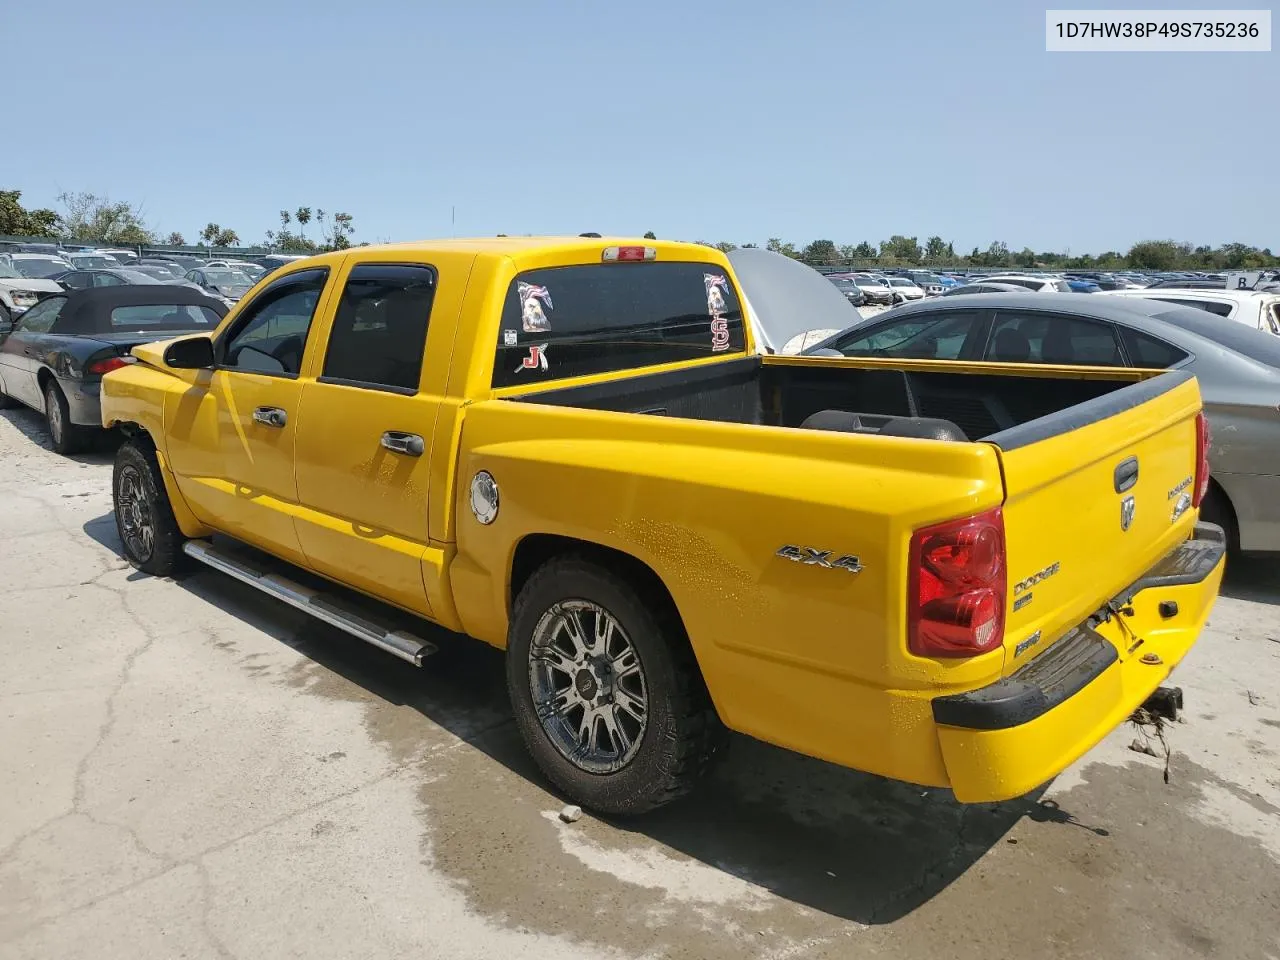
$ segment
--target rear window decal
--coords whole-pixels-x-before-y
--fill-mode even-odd
[[[711,318],[712,350],[717,353],[728,349],[731,341],[727,322],[723,316],[726,309],[725,297],[729,290],[727,277],[721,274],[704,273],[704,283],[706,290],[708,312]]]
[[[544,286],[536,285],[521,281],[518,284],[518,294],[521,305],[522,325],[524,332],[529,333],[550,332],[551,325],[544,309],[549,310],[554,309],[548,289]]]
[[[539,369],[546,372],[549,368],[547,356],[547,343],[538,345],[531,345],[528,349],[528,355],[522,359],[521,364],[514,369],[517,373],[527,369]]]
[[[503,340],[504,346],[513,346],[517,344],[518,336],[517,331],[510,329],[505,329],[503,332]]]

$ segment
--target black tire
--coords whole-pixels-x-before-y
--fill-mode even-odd
[[[508,688],[517,725],[529,751],[545,775],[575,802],[603,814],[634,815],[650,811],[688,792],[725,749],[728,736],[713,707],[683,629],[664,598],[654,598],[614,572],[580,555],[566,555],[550,560],[530,577],[513,604],[506,659]],[[530,653],[535,631],[556,604],[573,600],[587,601],[607,611],[621,627],[640,662],[647,695],[646,722],[633,755],[619,769],[605,773],[585,771],[561,752],[540,720],[534,702]]]
[[[164,485],[154,450],[146,440],[129,439],[120,446],[115,457],[113,473],[113,503],[117,529],[126,559],[139,570],[157,576],[170,576],[183,566],[186,556],[181,549],[185,539],[178,527]],[[150,526],[149,538],[142,532],[140,525]]]
[[[1229,553],[1239,553],[1239,531],[1233,507],[1223,491],[1216,483],[1211,482],[1200,508],[1200,520],[1221,526],[1225,533]]]
[[[45,387],[45,413],[52,449],[62,455],[71,455],[80,451],[85,447],[88,437],[88,430],[71,422],[69,407],[65,397],[54,379],[50,379]]]

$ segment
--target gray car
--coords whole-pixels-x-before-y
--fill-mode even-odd
[[[944,297],[903,306],[857,324],[803,351],[808,356],[852,356],[1187,369],[1196,374],[1211,428],[1211,486],[1201,511],[1203,518],[1223,526],[1238,549],[1280,552],[1280,339],[1200,310],[1152,300],[1055,293],[1028,296],[997,292],[958,298]],[[1000,410],[986,407],[956,412],[994,426],[998,426]]]
[[[185,286],[148,284],[73,290],[48,296],[11,322],[0,319],[0,407],[21,403],[45,414],[54,450],[67,455],[82,447],[94,429],[101,429],[100,388],[102,375],[131,361],[129,353],[134,346],[193,332],[211,333],[228,310],[222,302]]]

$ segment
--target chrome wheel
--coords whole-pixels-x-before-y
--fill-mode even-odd
[[[529,682],[533,703],[543,730],[559,753],[572,764],[587,773],[604,774],[616,772],[630,762],[638,750],[647,727],[648,691],[641,660],[625,631],[613,615],[598,604],[583,600],[565,600],[550,607],[536,624],[529,652]]]
[[[155,532],[151,507],[146,497],[141,475],[135,467],[128,465],[120,470],[116,494],[116,509],[119,521],[121,535],[129,552],[140,562],[146,562],[151,556],[154,549]]]
[[[61,407],[54,389],[50,388],[46,393],[46,415],[52,442],[55,447],[59,446],[62,442],[64,428]]]

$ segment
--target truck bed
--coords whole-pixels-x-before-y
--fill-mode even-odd
[[[1089,371],[1088,375],[1018,375],[997,367],[985,372],[962,371],[949,364],[902,363],[876,360],[820,361],[809,359],[747,357],[741,360],[521,395],[518,400],[569,407],[668,416],[707,421],[800,427],[816,412],[833,410],[884,418],[928,418],[949,421],[969,440],[991,439],[999,434],[1112,394],[1133,384],[1140,375],[1131,370]],[[1129,406],[1141,399],[1133,390],[1117,406]]]

